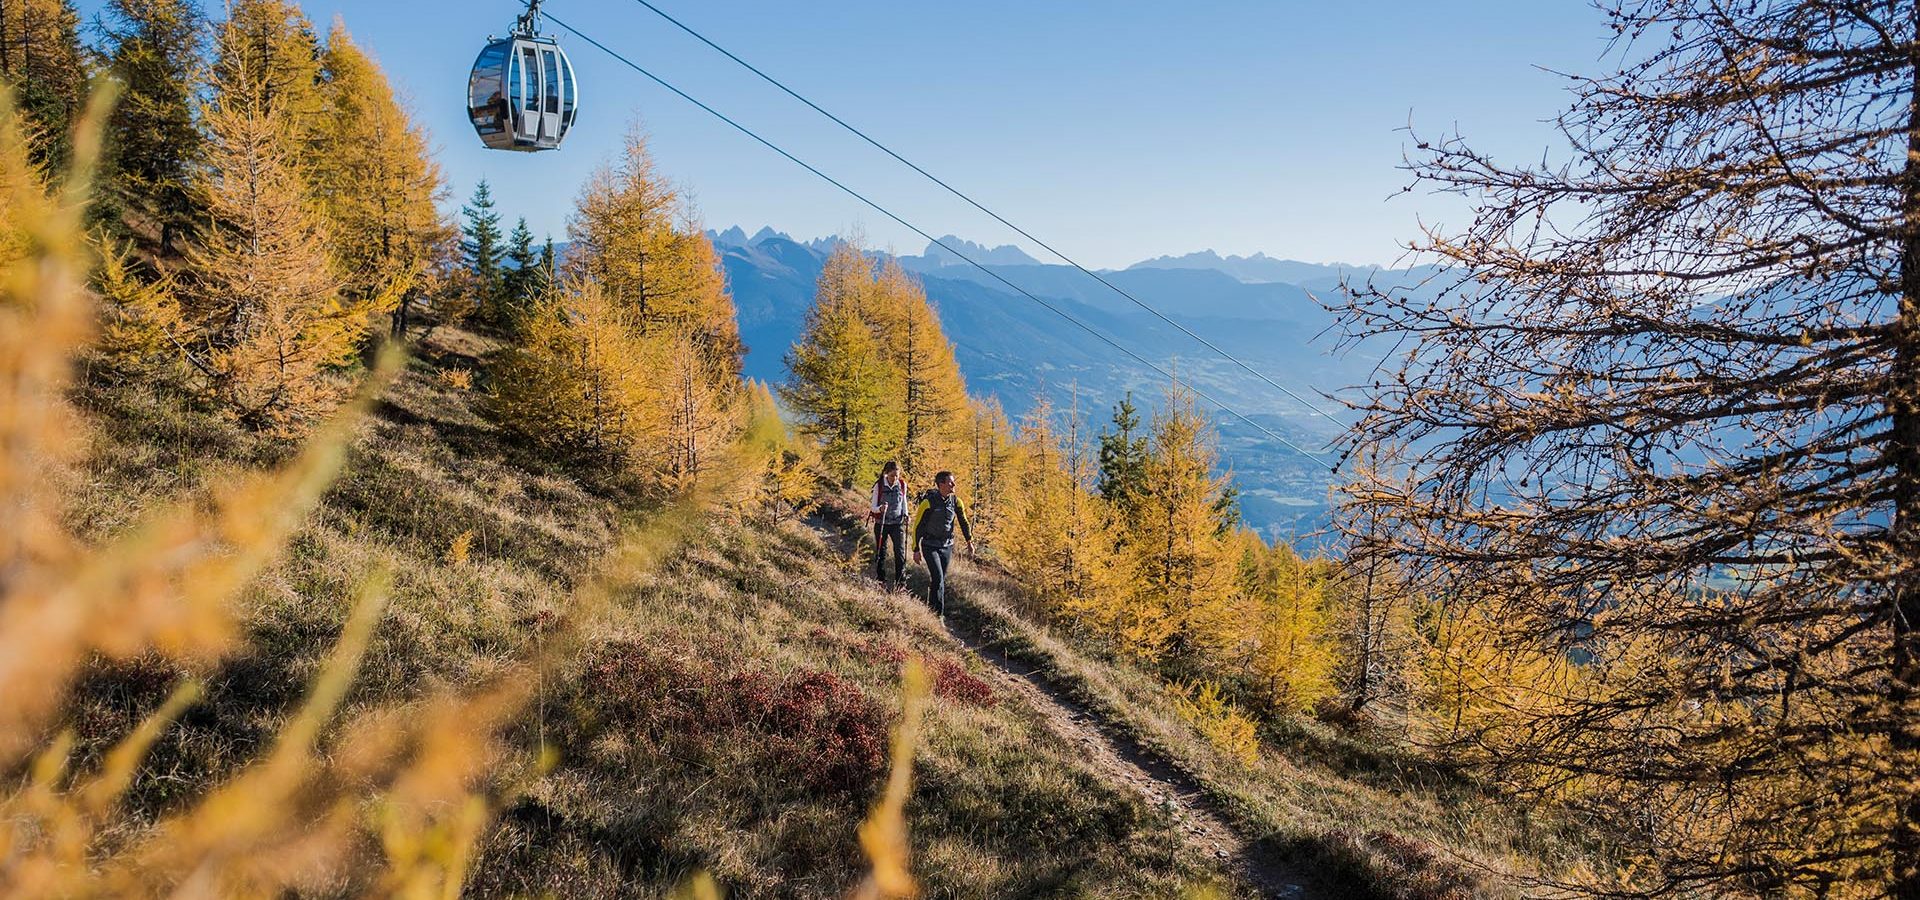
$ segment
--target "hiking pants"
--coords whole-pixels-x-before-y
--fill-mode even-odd
[[[951,566],[953,550],[951,545],[937,547],[930,543],[923,543],[921,549],[929,575],[928,602],[937,614],[944,616],[945,606],[946,578]]]
[[[888,580],[885,573],[886,545],[891,540],[894,561],[893,574],[893,581],[904,584],[904,574],[906,563],[905,534],[905,523],[875,524],[875,542],[874,565],[876,579],[884,583]]]

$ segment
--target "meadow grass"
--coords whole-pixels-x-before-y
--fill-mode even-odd
[[[732,896],[845,897],[867,874],[858,828],[880,796],[897,686],[908,661],[923,660],[932,683],[906,814],[913,872],[928,895],[1160,897],[1231,879],[1186,847],[1170,818],[1101,778],[1027,709],[1003,701],[921,612],[871,590],[806,526],[723,509],[694,520],[654,564],[613,582],[604,610],[568,639],[575,644],[529,686],[525,709],[507,722],[500,756],[480,778],[480,795],[496,816],[477,832],[466,891],[474,895],[663,896],[703,871]],[[440,328],[377,402],[347,448],[342,471],[280,557],[241,598],[245,635],[236,652],[199,671],[151,657],[90,665],[66,713],[81,767],[96,765],[124,732],[152,714],[183,675],[201,679],[204,695],[161,734],[130,787],[124,842],[138,842],[143,826],[200,800],[234,777],[288,724],[350,618],[356,588],[370,570],[390,573],[389,598],[343,700],[342,719],[416,709],[431,698],[506,674],[569,623],[570,603],[654,507],[622,484],[590,479],[520,447],[487,420],[484,394],[440,373],[480,369],[490,342],[464,331]],[[70,473],[72,528],[102,541],[128,528],[140,509],[202,495],[234,470],[282,462],[286,447],[232,426],[166,379],[126,378],[95,367],[74,394],[91,425],[88,449]],[[338,890],[367,887],[347,870],[330,883]]]
[[[1529,808],[1503,799],[1463,773],[1424,754],[1400,734],[1296,716],[1277,717],[1260,723],[1258,750],[1249,756],[1238,740],[1221,741],[1205,716],[1195,716],[1189,694],[1170,689],[1161,677],[1101,650],[1090,636],[1074,634],[1049,621],[1011,577],[990,565],[967,568],[959,578],[958,620],[1007,655],[1035,667],[1071,697],[1122,728],[1133,740],[1165,759],[1201,785],[1242,834],[1349,892],[1351,896],[1426,900],[1521,896],[1526,877],[1589,866],[1604,858],[1604,849],[1570,810]]]

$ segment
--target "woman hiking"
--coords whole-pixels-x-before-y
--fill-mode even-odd
[[[944,621],[946,576],[950,570],[956,530],[965,538],[969,559],[973,556],[974,550],[970,527],[955,491],[955,477],[951,472],[943,471],[935,476],[935,487],[922,495],[917,506],[911,530],[915,563],[921,562],[923,557],[929,573],[928,602]]]
[[[905,560],[905,534],[909,513],[909,491],[897,461],[887,461],[883,467],[882,472],[872,491],[869,516],[873,519],[875,547],[874,554],[875,575],[885,589],[892,590],[904,587]],[[889,540],[892,544],[894,565],[892,582],[886,578],[886,546]]]

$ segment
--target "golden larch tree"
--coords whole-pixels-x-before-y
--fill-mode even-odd
[[[737,375],[743,348],[738,335],[737,314],[719,268],[717,256],[681,194],[658,171],[638,126],[630,129],[617,159],[598,167],[583,188],[568,226],[571,243],[565,268],[568,277],[595,281],[611,300],[631,307],[635,331],[645,335],[661,328],[689,332],[712,362]]]
[[[1339,659],[1334,617],[1326,589],[1330,575],[1329,567],[1304,560],[1285,544],[1269,545],[1253,532],[1241,530],[1234,541],[1239,545],[1247,657],[1246,672],[1270,708],[1293,712],[1308,711],[1337,693],[1335,674]]]
[[[1126,649],[1145,658],[1171,657],[1176,662],[1196,665],[1232,641],[1236,562],[1226,545],[1219,504],[1228,480],[1214,472],[1217,454],[1205,418],[1195,409],[1192,392],[1174,381],[1152,423],[1150,449],[1128,531],[1128,546],[1133,558],[1136,588],[1127,604]]]
[[[315,158],[334,151],[318,139],[327,104],[321,94],[321,48],[314,28],[298,5],[282,0],[238,0],[230,5],[229,19],[215,28],[215,55],[211,77],[216,86],[244,84],[279,131],[285,153],[305,176]]]
[[[401,107],[380,67],[355,44],[342,22],[335,21],[322,58],[322,113],[312,130],[321,150],[310,157],[310,189],[330,234],[329,250],[344,293],[378,314],[392,312],[399,303],[420,297],[431,267],[451,237],[450,227],[440,214],[436,203],[445,196],[440,170],[430,157],[426,136]]]
[[[843,242],[829,255],[817,280],[815,301],[808,312],[800,339],[787,353],[788,382],[781,387],[782,395],[801,417],[800,432],[818,443],[828,475],[846,485],[877,475],[880,463],[898,448],[905,418],[898,392],[900,379],[870,324],[874,287],[871,262],[852,244]]]
[[[525,318],[520,342],[504,353],[494,367],[493,390],[496,415],[508,426],[541,445],[617,469],[629,468],[663,446],[663,423],[648,416],[661,408],[657,366],[660,360],[635,338],[631,308],[612,299],[594,280],[572,280],[548,296]]]
[[[899,446],[893,454],[908,473],[927,477],[935,470],[953,465],[947,461],[964,445],[968,424],[966,387],[951,345],[922,286],[890,257],[880,265],[864,308],[885,356],[897,374],[903,420]]]
[[[969,518],[977,533],[995,535],[1012,489],[1019,453],[1015,430],[996,397],[989,397],[970,404],[965,455],[968,463],[960,475],[969,486]]]
[[[341,386],[326,370],[351,362],[366,332],[367,309],[343,299],[326,252],[326,232],[305,197],[304,186],[285,145],[286,128],[247,68],[228,69],[231,79],[219,81],[205,116],[211,136],[208,170],[203,189],[213,221],[201,245],[187,253],[194,283],[187,302],[189,319],[199,326],[202,351],[192,357],[230,407],[245,421],[282,430],[295,427],[325,409],[341,395]]]
[[[731,373],[719,371],[693,332],[675,330],[661,338],[658,399],[664,406],[664,455],[658,468],[660,481],[675,494],[697,489],[701,473],[714,465],[717,456],[735,443],[744,410],[739,379]]]

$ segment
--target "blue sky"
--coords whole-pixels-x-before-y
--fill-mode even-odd
[[[1420,221],[1458,222],[1465,208],[1449,198],[1413,195],[1388,200],[1407,180],[1397,169],[1409,120],[1425,134],[1454,129],[1507,158],[1537,158],[1554,140],[1544,121],[1566,104],[1564,81],[1540,68],[1593,72],[1605,51],[1603,17],[1580,0],[1325,3],[1200,0],[1174,4],[1118,0],[989,0],[965,4],[861,0],[803,3],[762,0],[654,0],[656,4],[1050,242],[1092,265],[1119,266],[1150,256],[1199,250],[1361,263],[1393,261]],[[562,34],[584,84],[581,122],[558,153],[512,154],[481,150],[465,119],[462,98],[467,70],[487,35],[505,31],[521,4],[507,0],[344,0],[303,4],[323,32],[336,14],[381,63],[429,131],[458,204],[482,176],[493,182],[503,211],[559,238],[580,183],[635,120],[650,134],[661,169],[692,193],[708,226],[767,225],[804,237],[861,229],[874,245],[916,253],[924,242],[591,48]],[[628,0],[547,0],[550,11],[930,230],[992,244],[1020,242],[1012,235]]]

